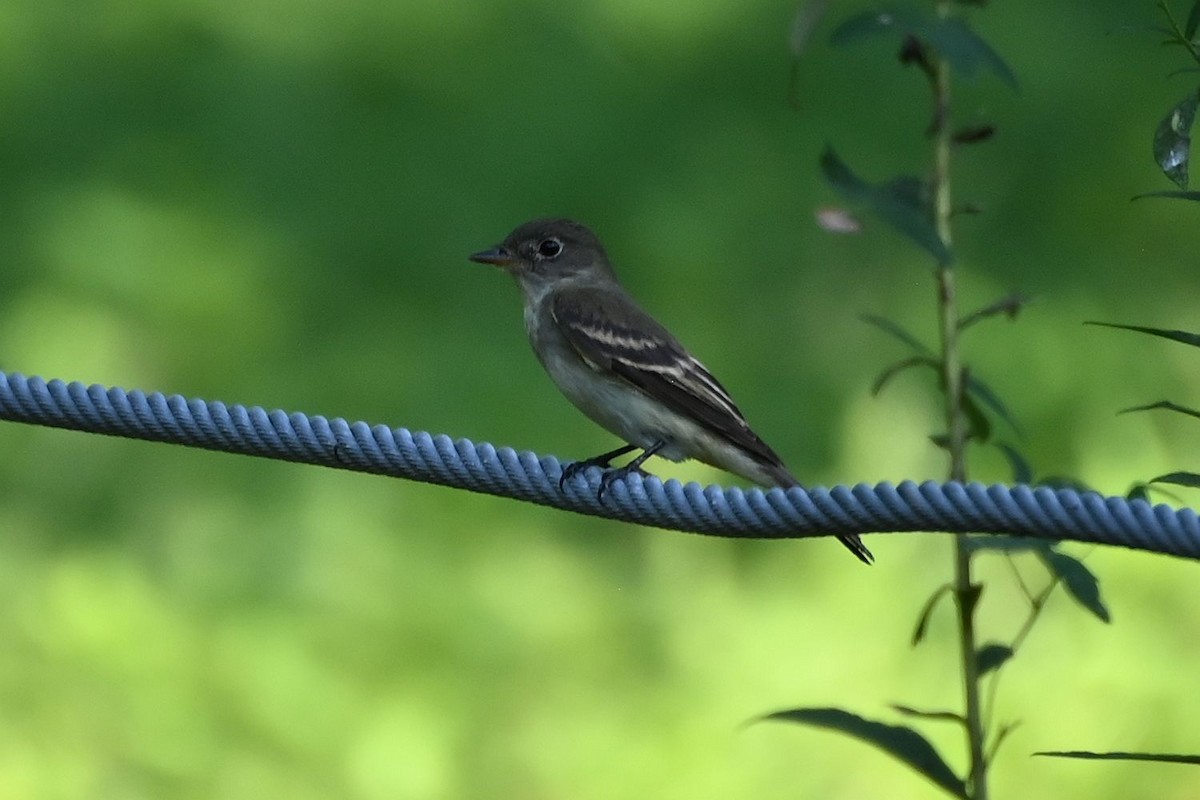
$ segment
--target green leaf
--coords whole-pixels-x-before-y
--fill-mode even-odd
[[[1140,482],[1134,484],[1125,495],[1126,500],[1140,500],[1150,503],[1149,484]]]
[[[900,37],[915,36],[929,45],[944,58],[954,72],[965,78],[972,78],[982,69],[989,70],[1013,88],[1017,88],[1017,80],[1012,70],[984,39],[974,32],[963,19],[943,17],[925,10],[896,7],[863,12],[846,20],[831,35],[831,43],[841,46],[879,35],[895,34]]]
[[[1193,40],[1200,25],[1200,0],[1195,1],[1190,11],[1184,27],[1184,35],[1189,40]]]
[[[898,712],[904,715],[924,719],[939,721],[947,721],[954,722],[961,725],[966,725],[966,719],[960,713],[949,711],[932,711],[916,709],[905,705],[896,704],[892,704],[891,707]]]
[[[1200,191],[1165,191],[1157,191],[1139,194],[1134,196],[1131,200],[1136,200],[1151,197],[1171,198],[1175,199],[1194,200],[1200,200]]]
[[[985,142],[994,137],[997,128],[991,124],[979,124],[956,130],[952,136],[952,140],[955,144],[964,145],[977,144]]]
[[[937,364],[931,358],[923,357],[915,357],[892,364],[878,374],[873,384],[871,392],[873,396],[878,395],[892,378],[907,369],[920,366],[927,366],[936,370]]]
[[[1011,646],[996,643],[988,643],[976,652],[976,663],[980,678],[1001,666],[1015,654]]]
[[[1111,622],[1111,616],[1101,597],[1098,579],[1080,560],[1054,550],[1038,551],[1039,556],[1049,571],[1061,580],[1064,588],[1079,604],[1105,623]]]
[[[1022,430],[1005,405],[987,384],[972,375],[968,375],[966,383],[967,392],[993,411],[996,415],[1007,423],[1013,431],[1020,435]]]
[[[1176,104],[1161,121],[1156,129],[1153,139],[1153,153],[1155,161],[1166,177],[1183,190],[1188,189],[1188,173],[1190,157],[1191,132],[1200,98],[1200,88],[1192,91]]]
[[[967,800],[966,785],[953,771],[928,740],[912,729],[904,726],[894,726],[866,719],[845,710],[834,708],[804,708],[776,712],[763,719],[785,721],[838,731],[875,746],[929,779],[952,796]]]
[[[1163,400],[1154,403],[1122,409],[1119,413],[1128,413],[1142,411],[1163,409],[1185,414],[1193,417],[1200,418],[1200,411],[1196,410],[1173,403],[1169,401]]]
[[[1119,760],[1200,765],[1200,755],[1192,754],[1163,754],[1128,752],[1055,751],[1034,752],[1034,755],[1092,760]]]
[[[1012,722],[1014,723],[1001,725],[987,753],[986,759],[989,763],[992,762],[1001,745],[1006,739],[1020,724],[1019,722]]]
[[[1200,488],[1200,475],[1189,472],[1174,472],[1151,479],[1150,483],[1164,483],[1181,486],[1189,488]]]
[[[991,438],[991,424],[987,416],[983,411],[980,406],[970,394],[965,394],[962,399],[962,410],[968,424],[967,437],[981,443],[985,443]]]
[[[994,446],[1006,457],[1012,470],[1013,482],[1019,484],[1028,484],[1033,482],[1033,471],[1027,460],[1016,448],[1003,442],[992,442]]]
[[[990,317],[1002,314],[1014,320],[1023,308],[1033,302],[1033,298],[1018,292],[1014,292],[986,306],[975,311],[958,321],[958,329],[962,331],[974,324]]]
[[[1192,333],[1186,331],[1110,323],[1095,321],[1086,321],[1085,324],[1144,333],[1175,341],[1192,346],[1200,347],[1200,334]]]
[[[877,187],[864,181],[853,173],[832,148],[826,148],[820,159],[820,165],[825,179],[849,202],[863,204],[883,221],[919,245],[934,256],[940,266],[948,266],[954,261],[950,250],[938,235],[927,210],[915,206],[892,186]]]
[[[953,588],[948,584],[943,584],[934,591],[932,595],[928,598],[921,611],[911,639],[911,645],[915,647],[923,640],[926,634],[931,615],[938,603]]]
[[[933,352],[918,339],[897,323],[877,315],[867,314],[860,314],[859,319],[882,330],[907,344],[914,350],[924,355],[932,356]]]

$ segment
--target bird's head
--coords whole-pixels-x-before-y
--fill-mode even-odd
[[[500,245],[471,255],[470,260],[499,267],[515,277],[528,293],[567,279],[612,278],[612,272],[604,248],[594,233],[583,224],[567,219],[539,219],[518,226]]]

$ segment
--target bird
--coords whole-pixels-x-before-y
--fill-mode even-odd
[[[693,458],[765,487],[791,488],[801,485],[774,451],[752,429],[722,383],[659,322],[642,308],[622,286],[599,238],[585,225],[563,217],[529,221],[517,227],[498,245],[468,256],[471,261],[500,268],[515,278],[523,297],[525,326],[533,351],[558,389],[587,417],[625,442],[624,446],[568,466],[562,473],[559,486],[589,466],[605,468],[597,495],[600,502],[611,483],[632,473],[645,474],[641,466],[653,455],[677,462]],[[857,535],[843,534],[837,538],[862,562],[872,564],[873,556]],[[638,450],[642,451],[624,467],[611,468],[612,460]]]

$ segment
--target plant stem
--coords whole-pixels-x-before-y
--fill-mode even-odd
[[[972,580],[970,555],[963,534],[954,538],[954,574],[953,589],[956,602],[970,767],[968,782],[971,800],[987,800],[988,792],[984,725],[982,715],[974,614],[980,590]],[[965,372],[958,352],[959,324],[954,273],[950,265],[944,263],[937,268],[938,301],[940,318],[941,362],[951,480],[962,481],[966,479],[966,429],[962,403]],[[952,243],[951,159],[952,151],[952,133],[949,121],[951,75],[948,63],[939,55],[934,62],[934,172],[932,184],[934,217],[937,231],[948,248]],[[937,0],[939,14],[946,15],[950,9],[949,0]]]
[[[1194,61],[1200,64],[1200,51],[1192,41],[1187,37],[1174,16],[1168,4],[1163,0],[1159,0],[1158,4],[1158,8],[1162,11],[1171,27],[1175,40],[1166,42],[1183,46],[1188,52]]]

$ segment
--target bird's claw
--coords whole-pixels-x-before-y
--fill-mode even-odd
[[[631,474],[637,474],[643,477],[650,477],[650,473],[639,467],[630,466],[618,468],[609,468],[609,460],[588,459],[567,465],[563,470],[559,480],[559,491],[565,491],[565,483],[576,475],[581,473],[590,467],[597,466],[606,470],[601,477],[596,497],[599,502],[603,502],[603,497],[613,482],[624,479]]]
[[[559,490],[564,492],[565,482],[589,467],[597,466],[607,470],[602,476],[597,494],[597,500],[602,503],[604,494],[613,481],[624,478],[633,472],[647,478],[649,474],[640,467],[645,460],[663,447],[662,441],[656,443],[624,467],[613,469],[609,469],[612,460],[637,449],[636,445],[626,445],[595,457],[567,465],[562,471],[559,481]]]
[[[603,468],[607,468],[608,462],[599,463],[592,459],[581,461],[570,463],[563,469],[558,483],[560,492],[565,491],[565,482],[592,466],[599,466]]]
[[[612,469],[605,472],[601,477],[600,484],[597,493],[597,498],[598,502],[603,503],[603,498],[605,493],[614,481],[623,480],[630,474],[636,474],[642,476],[643,478],[650,477],[651,474],[639,467],[629,466],[620,468]]]

